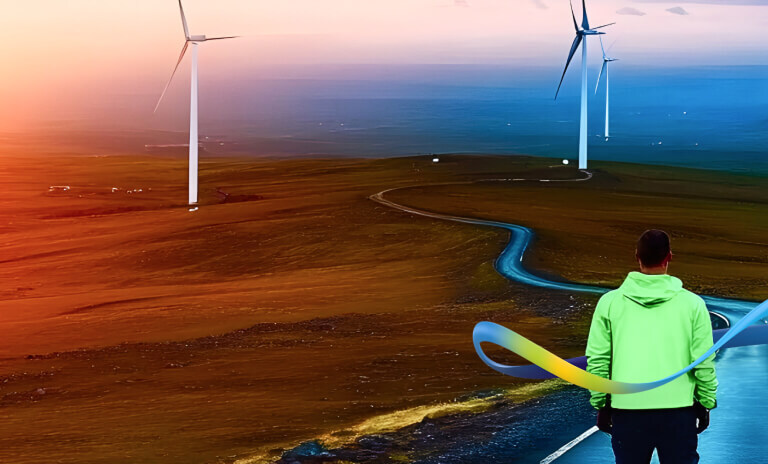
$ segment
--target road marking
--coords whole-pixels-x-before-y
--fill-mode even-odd
[[[553,453],[541,461],[540,460],[540,464],[548,464],[552,462],[560,457],[568,451],[593,434],[598,431],[597,426],[593,426],[573,440],[569,442]]]

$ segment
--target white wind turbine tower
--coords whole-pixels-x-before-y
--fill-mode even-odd
[[[168,81],[159,99],[155,108],[156,112],[188,48],[191,43],[192,48],[191,79],[190,118],[189,145],[189,188],[188,201],[189,205],[195,205],[198,201],[198,88],[198,56],[197,45],[202,42],[214,40],[218,40],[234,38],[238,36],[216,37],[207,38],[205,35],[190,35],[181,0],[179,0],[179,5],[185,41],[178,60]]]
[[[579,169],[587,169],[587,124],[588,120],[587,111],[587,45],[586,36],[593,35],[600,35],[605,33],[596,30],[616,23],[612,23],[592,28],[589,25],[586,8],[585,0],[582,0],[583,10],[583,16],[581,28],[577,23],[571,1],[571,9],[576,35],[571,47],[569,54],[555,97],[557,99],[558,94],[569,65],[580,44],[582,44],[582,71],[581,94],[580,133],[579,142]]]
[[[614,61],[618,60],[607,56],[603,44],[601,36],[600,41],[603,57],[603,62],[602,67],[598,76],[595,92],[596,95],[599,87],[600,79],[603,73],[605,74],[606,88],[606,99],[605,122],[605,137],[606,141],[610,138],[609,131],[609,82],[608,63]],[[608,48],[610,52],[612,46]]]

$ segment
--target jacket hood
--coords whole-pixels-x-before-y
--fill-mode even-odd
[[[681,280],[675,277],[666,274],[660,275],[649,275],[635,271],[629,273],[623,284],[618,288],[619,292],[629,299],[637,303],[647,307],[654,306],[665,302],[671,299],[681,292],[683,288]]]

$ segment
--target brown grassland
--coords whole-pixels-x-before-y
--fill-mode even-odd
[[[505,231],[414,216],[372,202],[367,196],[392,187],[408,187],[387,194],[389,200],[434,211],[516,223],[533,228],[537,237],[526,257],[526,266],[548,277],[615,286],[633,266],[633,242],[645,228],[660,227],[672,233],[675,258],[672,271],[696,292],[757,300],[766,298],[768,267],[768,203],[766,178],[675,168],[594,162],[594,178],[587,182],[487,182],[434,186],[428,184],[496,178],[572,178],[579,173],[545,158],[446,155],[435,165],[426,157],[383,159],[205,159],[201,165],[201,207],[192,213],[186,209],[186,163],[182,158],[137,156],[21,156],[5,153],[0,168],[0,282],[0,462],[183,463],[230,461],[252,455],[276,458],[284,448],[397,411],[450,402],[482,390],[517,387],[531,383],[501,377],[480,363],[471,344],[472,326],[482,319],[506,324],[565,357],[581,355],[595,297],[543,291],[508,282],[494,271],[493,262],[508,240]],[[71,185],[68,191],[47,191],[50,185]],[[517,360],[495,350],[499,359]]]

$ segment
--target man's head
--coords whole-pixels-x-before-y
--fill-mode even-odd
[[[667,272],[668,264],[672,257],[669,234],[661,230],[652,229],[644,232],[637,241],[636,257],[640,266],[641,272],[649,274],[662,274]]]

